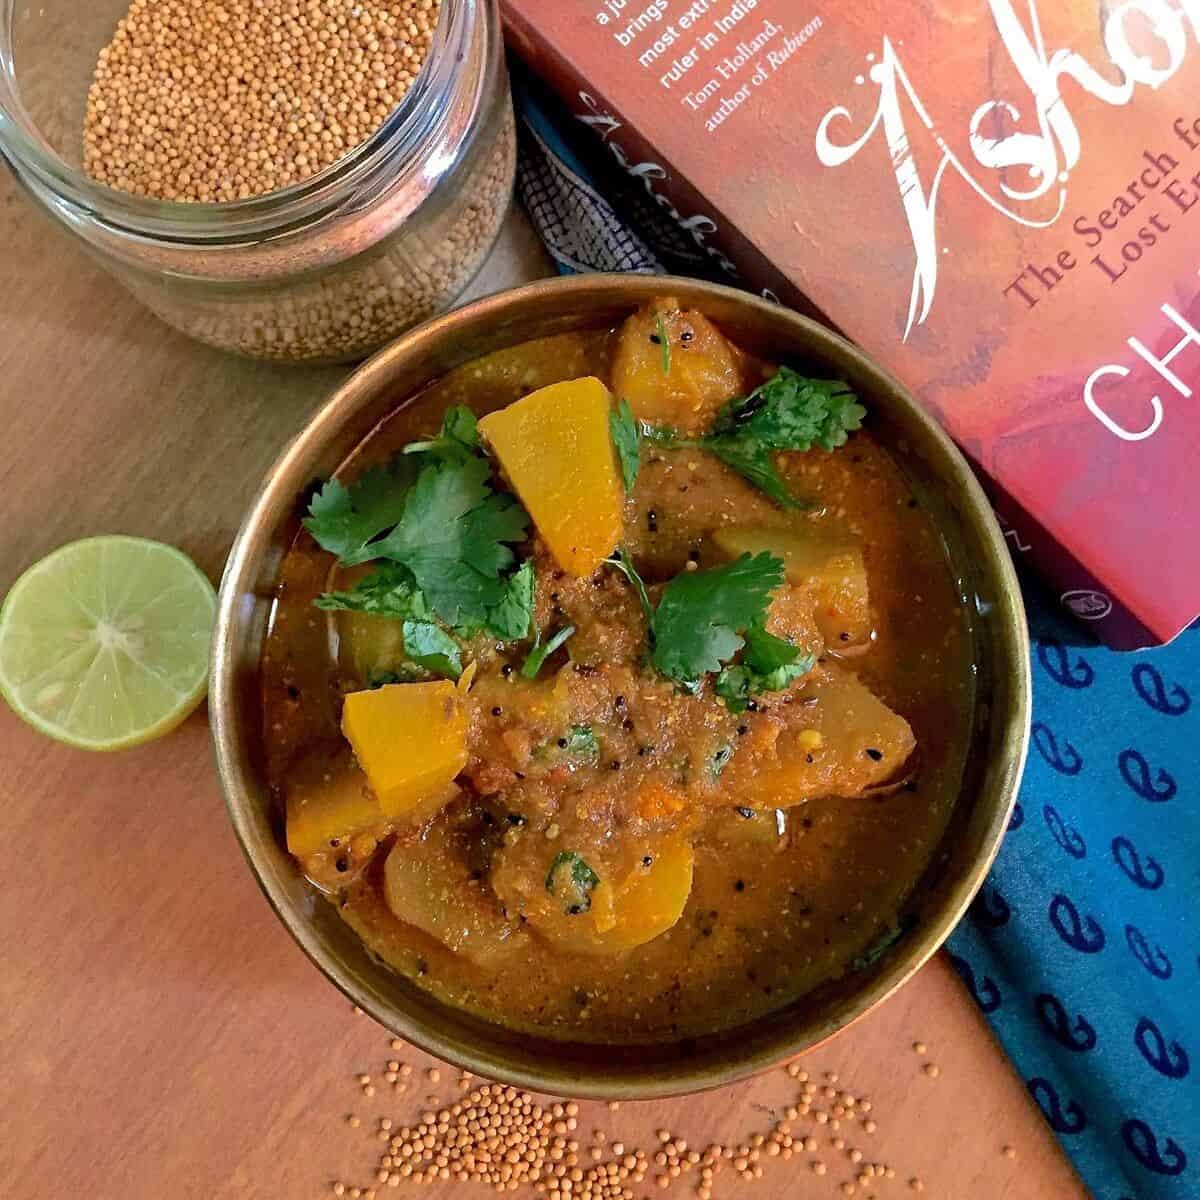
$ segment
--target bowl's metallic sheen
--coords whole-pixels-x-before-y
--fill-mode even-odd
[[[543,1091],[597,1098],[647,1098],[711,1088],[752,1074],[829,1038],[873,1008],[907,980],[940,947],[981,885],[1009,821],[1029,742],[1030,696],[1028,641],[1020,591],[1001,531],[970,468],[940,428],[902,388],[847,342],[798,314],[731,289],[679,279],[633,276],[587,276],[546,281],[480,301],[420,327],[381,352],[353,374],[285,450],[254,502],[227,561],[213,650],[210,705],[217,760],[231,818],[250,865],[275,912],[309,957],[348,997],[396,1034],[479,1075]],[[452,367],[532,337],[616,323],[636,306],[665,293],[707,313],[742,344],[773,357],[845,377],[868,399],[873,429],[885,439],[940,522],[974,617],[980,704],[975,746],[954,817],[913,897],[911,931],[872,967],[829,982],[807,997],[757,1022],[711,1037],[637,1047],[559,1042],[511,1032],[448,1007],[376,962],[328,903],[316,896],[285,851],[261,771],[263,735],[258,694],[258,664],[281,559],[297,531],[303,503],[313,482],[332,473],[388,413]]]

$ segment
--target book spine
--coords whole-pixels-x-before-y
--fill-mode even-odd
[[[729,283],[791,307],[831,327],[835,327],[755,245],[742,235],[639,129],[629,123],[617,105],[591,85],[579,69],[562,54],[512,2],[500,0],[508,45],[534,73],[566,102],[569,112],[605,145],[622,170],[644,187],[650,197],[728,279]]]
[[[644,186],[650,196],[725,273],[731,283],[793,308],[835,329],[839,327],[770,262],[760,249],[739,232],[696,186],[677,172],[665,154],[571,63],[510,0],[500,0],[509,47],[567,104],[571,113],[598,137],[625,171]],[[1113,596],[1055,537],[990,479],[983,479],[1016,561],[1026,562],[1053,587],[1058,602],[1100,640],[1116,650],[1132,650],[1161,644],[1177,631],[1152,631]]]

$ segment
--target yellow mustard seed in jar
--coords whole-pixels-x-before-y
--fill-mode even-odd
[[[429,54],[442,0],[329,0],[301,6],[286,0],[135,0],[100,55],[88,97],[83,136],[85,170],[95,179],[125,192],[172,201],[215,203],[248,199],[309,179],[370,138],[406,94]]]
[[[475,276],[495,241],[512,197],[517,145],[496,0],[265,0],[133,0],[96,61],[82,129],[83,171],[112,191],[78,212],[66,196],[51,210],[141,302],[181,332],[220,349],[279,362],[342,362],[360,359],[413,325],[449,307]]]

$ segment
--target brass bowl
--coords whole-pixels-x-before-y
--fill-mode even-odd
[[[309,957],[345,995],[394,1033],[478,1075],[541,1091],[593,1098],[650,1098],[708,1089],[746,1077],[815,1046],[848,1026],[895,991],[933,955],[964,914],[990,867],[1010,818],[1028,747],[1030,711],[1029,652],[1021,593],[1001,532],[972,470],[942,430],[900,386],[843,339],[793,312],[732,289],[679,279],[612,275],[549,280],[485,299],[424,325],[392,344],[354,373],[293,441],[269,474],[233,546],[222,583],[213,652],[210,702],[217,761],[231,819],[254,874],[279,918]],[[868,399],[872,428],[892,450],[938,521],[972,610],[979,692],[974,744],[956,809],[910,904],[913,929],[873,966],[829,982],[785,1008],[742,1027],[701,1038],[635,1047],[561,1042],[513,1032],[445,1005],[374,958],[328,902],[319,897],[288,856],[264,781],[258,665],[282,558],[296,533],[310,485],[334,472],[383,418],[447,370],[529,338],[616,323],[644,301],[671,293],[716,320],[737,342],[770,356],[844,377]]]

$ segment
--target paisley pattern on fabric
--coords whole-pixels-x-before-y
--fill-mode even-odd
[[[1036,583],[1027,582],[1025,590],[1033,638],[1034,715],[1028,772],[994,871],[949,944],[949,959],[998,1035],[1052,1129],[1097,1200],[1200,1200],[1200,702],[1200,629],[1191,630],[1166,649],[1123,656],[1101,648],[1061,613]],[[562,270],[605,268],[631,250],[633,269],[688,269],[660,253],[641,259],[643,246],[658,248],[679,231],[663,229],[661,216],[606,203],[585,163],[588,133],[557,106],[541,102],[519,83],[517,96],[528,135],[523,139],[521,173],[535,223]]]
[[[1006,922],[966,920],[950,940],[956,964],[1085,1182],[1099,1200],[1192,1200],[1200,1196],[1200,815],[1200,706],[1200,630],[1193,629],[1164,649],[1123,656],[1101,648],[1056,612],[1037,584],[1025,588],[1034,643],[1034,731],[1020,805],[1026,819],[1012,824],[985,890],[987,911],[1010,910]],[[993,983],[986,996],[977,987],[982,977]]]

